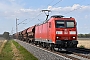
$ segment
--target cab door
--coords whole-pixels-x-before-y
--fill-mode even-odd
[[[48,39],[51,40],[51,22],[48,22]]]

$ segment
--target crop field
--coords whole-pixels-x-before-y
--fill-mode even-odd
[[[4,41],[5,40],[0,40],[0,47],[1,45]]]
[[[1,44],[0,42],[1,45],[0,50],[0,60],[39,60],[35,57],[29,52],[21,46],[16,42],[13,40],[7,40],[9,41],[5,40],[1,41],[0,39]]]
[[[7,41],[8,40],[0,40],[0,55],[1,53],[1,52],[4,46]]]
[[[0,48],[3,42],[0,40]]]
[[[86,48],[90,49],[90,40],[88,39],[89,40],[85,39],[86,40],[82,39],[84,40],[80,39],[82,40],[78,40],[78,47],[83,46]]]
[[[0,50],[1,52],[2,45],[4,41],[5,40],[0,40]]]

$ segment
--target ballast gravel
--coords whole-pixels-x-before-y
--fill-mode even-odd
[[[37,60],[72,60],[70,59],[56,54],[54,54],[48,51],[44,50],[41,48],[35,46],[31,44],[18,40],[15,39],[16,43],[17,42],[31,53],[36,57],[39,59]]]

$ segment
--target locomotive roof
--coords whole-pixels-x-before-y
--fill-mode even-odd
[[[59,15],[55,15],[51,16],[51,18],[63,18],[65,16]],[[50,19],[46,20],[45,19],[44,23],[48,22],[49,20]]]
[[[53,15],[49,18],[63,18],[65,16],[61,15]],[[42,23],[36,25],[40,25],[49,21],[51,19],[47,19],[49,20],[46,20]],[[71,16],[70,18],[72,18]]]
[[[53,18],[51,17],[55,18],[61,18],[65,16],[59,15],[54,15],[52,16],[50,17]]]

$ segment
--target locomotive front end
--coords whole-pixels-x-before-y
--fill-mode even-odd
[[[56,44],[55,42],[56,46],[56,47],[61,48],[76,48],[78,43],[77,38],[77,32],[76,23],[75,19],[70,17],[71,18],[56,18],[55,21],[55,27],[56,33],[55,40]]]

